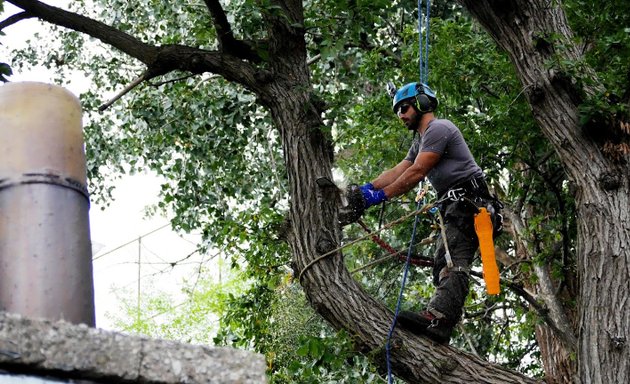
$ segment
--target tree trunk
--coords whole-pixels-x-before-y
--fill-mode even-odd
[[[272,80],[261,97],[270,110],[273,120],[281,135],[291,198],[288,239],[293,255],[294,270],[313,308],[336,329],[344,329],[354,336],[359,347],[373,356],[376,363],[385,368],[385,343],[394,314],[365,292],[346,269],[341,251],[336,251],[340,244],[341,230],[337,222],[338,192],[336,188],[319,187],[316,182],[319,177],[332,178],[332,143],[324,136],[318,105],[311,92],[304,40],[300,32],[285,24],[286,18],[282,17],[275,19],[270,16],[268,22],[272,27],[269,32]],[[396,330],[391,353],[391,363],[394,374],[411,383],[459,383],[467,381],[494,383],[532,383],[536,381],[452,348],[438,345],[403,330]],[[298,11],[289,9],[291,25],[299,25],[302,21]]]
[[[555,331],[545,324],[536,325],[536,337],[541,353],[541,358],[545,373],[545,382],[548,384],[570,384],[574,382],[576,367],[575,360],[575,355],[571,355],[567,350],[564,345],[556,336]]]
[[[462,0],[461,2],[485,28],[499,45],[509,54],[528,97],[535,119],[556,150],[569,176],[577,188],[576,202],[578,213],[578,277],[580,284],[578,301],[579,332],[577,353],[578,371],[573,380],[585,383],[630,383],[630,348],[626,342],[630,315],[630,199],[628,154],[621,152],[612,155],[605,149],[611,144],[606,137],[598,137],[596,141],[585,135],[580,127],[578,107],[583,100],[580,95],[593,93],[593,89],[578,88],[574,79],[560,67],[549,64],[566,60],[574,63],[580,59],[581,54],[575,45],[560,2],[519,0],[504,1],[488,0],[482,1]],[[602,133],[616,128],[600,126]]]
[[[341,252],[336,250],[340,244],[341,230],[337,222],[338,192],[336,188],[319,187],[316,182],[319,177],[332,177],[332,146],[323,132],[318,104],[312,95],[306,59],[306,52],[303,35],[285,23],[286,19],[269,17],[271,67],[272,79],[262,96],[281,135],[291,198],[288,240],[292,251],[295,271],[312,307],[336,329],[344,329],[354,336],[359,347],[372,354],[378,365],[385,366],[385,345],[393,313],[365,292],[346,269]],[[501,383],[526,383],[535,381],[473,356],[448,347],[440,346],[405,331],[397,330],[391,353],[391,363],[395,374],[409,382],[418,383],[459,383],[476,378],[476,382]],[[289,11],[295,19],[291,19],[291,25],[301,24],[300,13]],[[326,258],[321,256],[330,253]]]

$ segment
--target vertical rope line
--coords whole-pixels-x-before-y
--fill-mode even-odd
[[[419,75],[421,83],[428,83],[428,65],[429,43],[430,0],[426,0],[426,13],[423,18],[422,11],[422,0],[418,0],[418,38],[419,60]],[[418,215],[415,215],[411,238],[409,245],[400,291],[398,297],[393,320],[387,337],[386,348],[386,358],[388,377],[388,384],[392,384],[393,382],[391,367],[391,338],[395,329],[401,305],[409,269],[413,245],[415,241],[418,219]],[[422,40],[423,22],[425,25],[425,43],[423,48]],[[417,201],[417,206],[416,210],[420,209],[423,204],[424,199]]]
[[[428,65],[429,53],[430,41],[429,43],[430,23],[430,5],[431,1],[427,0],[426,3],[425,29],[425,47],[424,70],[424,76],[423,74],[424,83],[428,84],[429,69]]]
[[[401,305],[409,268],[416,232],[419,215],[415,215],[412,232],[405,264],[401,287],[398,297],[393,320],[388,334],[386,346],[386,357],[388,376],[388,384],[392,384],[393,382],[391,367],[391,338],[395,329]],[[419,210],[423,206],[424,199],[420,199],[417,204],[416,210]]]
[[[431,0],[426,0],[426,10],[423,16],[422,7],[422,0],[418,0],[418,36],[419,58],[419,70],[420,82],[423,83],[428,84],[428,78],[429,72],[428,65],[430,42],[429,43],[430,25],[430,10]],[[423,43],[423,30],[424,32],[424,46]]]
[[[424,55],[424,51],[422,43],[422,26],[423,22],[422,11],[422,0],[418,0],[418,7],[417,11],[418,15],[418,32],[419,36],[418,40],[419,58],[419,79],[421,83],[425,83],[424,74],[424,64],[425,60]]]

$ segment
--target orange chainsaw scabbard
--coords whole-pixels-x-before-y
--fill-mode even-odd
[[[493,239],[493,227],[490,215],[486,209],[482,207],[475,216],[474,220],[475,230],[478,237],[483,269],[483,277],[486,284],[486,290],[489,295],[497,295],[500,291],[499,280],[500,280],[498,268],[496,261]]]

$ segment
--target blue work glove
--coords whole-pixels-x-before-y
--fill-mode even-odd
[[[366,190],[361,189],[363,196],[365,200],[365,207],[366,209],[372,206],[380,203],[387,200],[387,197],[382,189],[364,189]]]
[[[369,191],[374,190],[374,185],[371,183],[369,182],[361,186],[360,187],[361,192],[365,195]]]

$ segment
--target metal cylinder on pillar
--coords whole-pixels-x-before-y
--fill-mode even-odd
[[[0,310],[37,318],[62,319],[74,323],[95,324],[91,245],[89,223],[89,197],[87,189],[86,168],[80,104],[77,98],[62,87],[43,83],[25,82],[0,85]]]

